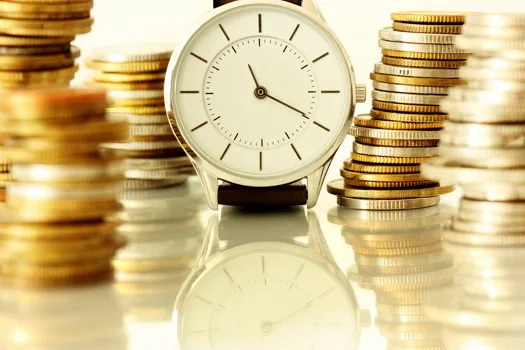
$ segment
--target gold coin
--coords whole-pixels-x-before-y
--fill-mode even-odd
[[[111,107],[107,107],[107,112],[111,114],[125,114],[142,115],[146,115],[166,113],[165,105],[160,105],[158,106],[133,106]]]
[[[385,56],[402,58],[417,59],[440,60],[464,60],[470,57],[472,55],[469,53],[438,53],[418,52],[400,51],[398,50],[382,49],[382,55]]]
[[[465,81],[461,79],[451,78],[431,78],[409,77],[390,75],[375,73],[371,73],[370,78],[375,81],[387,83],[406,85],[429,86],[436,86],[449,87],[461,85],[465,85]]]
[[[38,253],[42,251],[49,252],[57,252],[64,251],[73,252],[89,250],[106,244],[106,243],[113,238],[109,235],[104,237],[100,235],[96,236],[93,235],[82,239],[62,241],[64,240],[39,241],[27,240],[14,240],[9,237],[3,240],[0,245],[3,249],[11,250],[9,251],[13,252],[19,251],[28,252],[34,251]]]
[[[0,81],[0,90],[3,89],[39,89],[55,87],[69,87],[70,83],[74,78],[60,78],[56,80],[37,81],[27,82]]]
[[[10,182],[14,180],[12,175],[9,173],[0,173],[0,185],[4,185],[4,187],[7,182]]]
[[[105,282],[109,282],[113,280],[113,271],[110,265],[108,270],[95,275],[85,276],[69,276],[68,278],[60,279],[51,279],[44,277],[38,277],[32,276],[28,277],[22,276],[4,276],[0,274],[0,282],[1,284],[18,288],[36,288],[70,286],[75,286],[87,284],[92,284]]]
[[[112,263],[114,268],[119,272],[138,273],[145,273],[153,271],[178,269],[183,268],[188,266],[193,258],[193,256],[180,257],[182,258],[170,259],[113,259]]]
[[[165,73],[169,63],[169,60],[154,61],[132,62],[126,62],[118,63],[87,60],[85,63],[87,67],[91,69],[105,72],[120,73],[136,73],[157,72],[161,72]]]
[[[419,182],[425,180],[420,173],[415,173],[388,174],[364,173],[346,170],[341,168],[341,176],[345,179],[353,179],[365,181],[380,182],[412,182],[414,181]],[[367,185],[363,187],[368,187]]]
[[[20,55],[14,56],[4,55],[0,55],[0,70],[5,71],[36,71],[40,70],[64,68],[74,66],[76,60],[80,55],[80,50],[72,45],[70,52],[66,53],[46,55]]]
[[[358,143],[369,145],[377,146],[390,147],[406,147],[410,148],[415,147],[437,147],[439,144],[439,140],[403,140],[385,139],[381,139],[366,137],[356,137],[355,140]]]
[[[0,160],[0,173],[6,173],[10,171],[11,165],[12,164],[9,164],[7,160],[3,159],[5,160]]]
[[[17,141],[18,145],[5,148],[0,150],[0,155],[5,156],[11,163],[18,164],[28,164],[32,163],[51,164],[60,164],[77,163],[96,162],[100,159],[100,155],[98,149],[100,142],[90,143],[73,143],[69,142],[57,143],[45,143],[40,140],[26,140],[24,141]],[[41,148],[38,146],[44,146],[47,148]]]
[[[48,121],[58,123],[66,121],[77,123],[92,118],[92,116],[97,116],[104,115],[107,104],[105,91],[101,89],[63,88],[48,88],[50,89],[32,90],[8,91],[3,92],[0,101],[0,114],[6,119],[10,121],[18,120],[33,121]],[[24,105],[24,109],[19,107]]]
[[[111,99],[109,103],[109,107],[120,107],[141,106],[156,106],[163,105],[164,103],[164,99],[165,98],[161,97],[160,98],[140,99]]]
[[[173,148],[169,149],[149,150],[114,150],[108,151],[104,150],[104,154],[109,152],[109,154],[115,153],[117,155],[121,157],[128,158],[150,158],[173,157],[181,156],[186,155],[182,148]]]
[[[93,74],[93,80],[100,82],[115,83],[145,82],[156,81],[164,81],[166,73],[164,72],[141,73],[131,74],[109,73],[102,71],[94,71]]]
[[[441,242],[442,238],[442,231],[436,230],[438,231],[421,234],[408,233],[390,234],[382,234],[384,233],[376,234],[371,233],[369,234],[353,234],[353,241],[358,242],[358,245],[363,247],[380,249],[407,248],[416,247]],[[450,264],[450,260],[446,262]]]
[[[349,159],[344,162],[344,169],[350,171],[362,173],[383,174],[398,174],[419,173],[421,169],[420,165],[388,165],[366,164],[358,163]]]
[[[427,123],[411,123],[391,121],[387,121],[372,119],[358,118],[354,118],[355,125],[360,126],[374,128],[382,129],[401,130],[415,130],[438,129],[443,129],[443,122]],[[406,106],[405,104],[401,106]]]
[[[0,9],[0,14],[1,18],[23,20],[63,20],[82,19],[89,18],[91,14],[90,11],[78,12],[68,12],[70,13],[62,12],[51,13],[41,12],[17,12],[15,11],[11,12],[7,12]]]
[[[2,0],[0,3],[0,12],[16,12],[39,13],[68,13],[89,12],[93,7],[93,0],[80,0],[77,2],[68,1],[63,3],[55,0],[49,1],[50,4],[45,5],[32,0],[25,2],[17,0],[17,2],[6,1]]]
[[[69,240],[82,239],[99,236],[107,236],[113,234],[121,223],[118,221],[95,221],[71,224],[64,224],[60,223],[54,224],[43,224],[43,225],[24,223],[17,223],[11,222],[7,224],[0,226],[0,236],[4,239],[8,239],[44,241],[56,241],[64,242]]]
[[[440,106],[420,105],[403,104],[399,103],[386,102],[375,100],[374,99],[372,103],[374,109],[397,112],[408,113],[418,113],[427,114],[440,113],[441,109]]]
[[[0,32],[11,35],[20,36],[41,36],[45,37],[54,36],[74,36],[87,33],[89,32],[94,21],[93,18],[66,20],[55,20],[51,21],[47,20],[25,20],[0,18]]]
[[[398,291],[391,291],[387,292],[377,291],[376,295],[378,303],[384,304],[395,305],[422,305],[428,302],[428,298],[440,292],[440,290],[435,288],[431,289],[423,289],[419,288],[421,289]],[[445,285],[446,283],[442,283]]]
[[[396,31],[416,33],[441,34],[462,34],[462,25],[447,25],[425,24],[415,24],[400,22],[393,22],[393,29]]]
[[[465,65],[467,61],[465,60],[432,60],[410,59],[399,58],[393,57],[383,56],[381,61],[385,64],[394,66],[416,68],[442,69],[457,69]]]
[[[111,270],[111,264],[107,261],[102,261],[93,263],[81,265],[61,266],[22,266],[6,264],[0,266],[0,275],[7,276],[13,276],[25,278],[37,278],[49,280],[58,280],[82,277],[96,275],[98,275],[103,272],[107,272]]]
[[[51,81],[55,80],[68,79],[72,80],[75,74],[79,69],[78,64],[74,66],[51,70],[31,71],[20,72],[8,71],[0,71],[0,81],[16,82],[20,82],[29,83],[36,81]]]
[[[424,180],[418,181],[407,181],[403,180],[399,181],[392,181],[388,180],[378,181],[374,181],[362,180],[354,178],[344,178],[344,185],[347,187],[355,187],[359,188],[372,189],[393,189],[416,188],[423,188],[435,186],[439,183],[431,181]]]
[[[411,23],[429,23],[434,24],[438,23],[449,24],[464,24],[467,13],[463,12],[431,12],[409,11],[404,12],[395,12],[391,14],[391,18],[393,21]]]
[[[433,197],[453,192],[455,188],[453,185],[447,186],[439,186],[427,188],[415,189],[387,190],[371,190],[348,188],[344,187],[344,181],[342,180],[334,180],[328,184],[328,192],[335,195],[344,197],[370,199],[397,199],[418,198]]]
[[[419,255],[431,253],[439,251],[443,249],[443,245],[440,241],[426,245],[414,247],[402,248],[393,248],[389,249],[379,248],[372,248],[364,246],[359,245],[358,241],[354,241],[353,249],[356,254],[368,255],[384,257],[405,256]]]
[[[131,83],[112,83],[102,82],[89,80],[84,83],[88,86],[100,87],[111,90],[156,90],[164,88],[164,82],[162,81],[149,82]]]
[[[5,128],[6,132],[13,136],[20,137],[29,137],[44,138],[51,142],[56,141],[72,141],[77,143],[82,141],[97,142],[116,142],[128,139],[129,131],[129,127],[126,121],[121,119],[105,120],[103,115],[97,118],[96,117],[81,124],[82,126],[77,125],[65,124],[60,125],[37,122],[12,122],[7,124]]]
[[[175,137],[172,133],[172,135],[143,135],[139,136],[133,135],[129,137],[130,141],[135,141],[139,142],[148,141],[171,141],[175,139]]]
[[[0,46],[16,47],[18,46],[22,47],[27,46],[33,47],[53,45],[62,45],[71,43],[75,39],[74,36],[58,37],[22,37],[14,36],[0,35]]]
[[[427,160],[436,157],[396,157],[376,156],[359,154],[352,152],[351,155],[351,159],[358,162],[378,164],[395,164],[399,165],[414,164],[419,164]]]
[[[374,109],[373,108],[370,112],[371,117],[374,119],[378,119],[387,121],[391,121],[407,123],[439,123],[443,122],[448,119],[448,114],[418,114],[398,113],[386,111],[382,111]]]

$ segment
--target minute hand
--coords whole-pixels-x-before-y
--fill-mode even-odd
[[[305,113],[290,105],[268,94],[266,94],[266,98],[267,97],[289,108],[301,114],[304,118],[309,119],[306,115]]]

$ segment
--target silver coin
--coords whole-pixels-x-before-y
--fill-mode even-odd
[[[136,62],[149,61],[169,60],[172,54],[175,49],[175,45],[172,43],[145,43],[143,44],[128,44],[100,47],[93,51],[89,59],[94,61],[98,61],[116,63]]]
[[[141,99],[155,99],[164,97],[164,92],[161,88],[160,90],[107,90],[107,96],[110,101]]]
[[[525,80],[525,70],[511,69],[503,69],[481,68],[474,67],[468,66],[462,66],[460,70],[459,74],[462,79],[469,80],[488,80],[492,79],[497,80],[504,80],[521,81]]]
[[[458,35],[448,34],[434,34],[416,33],[412,33],[397,31],[390,27],[380,30],[379,35],[380,39],[388,41],[407,43],[434,44],[454,44],[455,37]]]
[[[484,105],[510,105],[509,109],[513,103],[521,100],[525,95],[522,93],[499,93],[496,91],[489,90],[471,89],[464,86],[461,86],[450,89],[448,96],[446,99],[455,102],[475,102]]]
[[[352,265],[347,272],[347,277],[352,281],[361,285],[366,285],[366,287],[374,287],[380,289],[383,287],[389,288],[398,286],[404,289],[411,289],[415,286],[436,283],[440,284],[444,281],[451,281],[454,275],[454,270],[452,267],[424,273],[408,275],[382,275],[380,276],[360,274],[357,265]]]
[[[462,27],[462,34],[471,37],[479,36],[484,38],[488,40],[519,40],[523,38],[524,31],[523,29],[506,27],[503,26],[495,27],[476,25],[469,24]]]
[[[179,157],[159,158],[144,159],[136,158],[129,158],[124,160],[124,163],[127,169],[157,170],[158,169],[174,168],[191,166],[191,162],[190,159],[184,156]]]
[[[471,52],[489,54],[496,54],[500,56],[515,59],[521,59],[525,58],[525,52],[521,51],[525,48],[525,41],[521,40],[489,40],[485,37],[461,35],[456,39],[456,45],[462,49]]]
[[[512,225],[525,225],[525,216],[517,215],[504,215],[500,213],[496,214],[491,212],[479,211],[469,211],[464,209],[459,211],[457,218],[463,221],[472,221],[481,223],[485,223],[491,225],[501,225],[505,224]],[[513,202],[509,203],[512,204]]]
[[[379,330],[382,336],[383,336],[390,341],[395,342],[399,342],[424,341],[435,340],[440,341],[442,337],[441,329],[438,327],[432,327],[432,323],[426,330],[421,329],[413,330],[407,329],[409,330],[398,331],[396,328],[396,324],[390,325],[392,324],[376,319],[375,324]]]
[[[170,126],[166,123],[168,125],[130,125],[130,135],[135,136],[160,136],[173,135],[174,140],[176,136],[174,136]]]
[[[16,179],[21,182],[50,182],[73,181],[91,181],[99,179],[123,177],[125,169],[123,160],[113,160],[98,164],[66,165],[27,164],[12,165],[11,172]]]
[[[181,185],[185,183],[188,177],[183,178],[179,178],[171,179],[154,180],[148,179],[126,179],[123,186],[125,190],[142,190],[157,189],[174,186]]]
[[[404,43],[387,41],[379,39],[379,47],[383,49],[393,50],[400,51],[409,52],[428,53],[451,54],[463,53],[467,53],[467,52],[458,48],[454,45],[444,45],[422,44],[418,44]]]
[[[441,101],[444,96],[438,95],[428,95],[416,94],[398,93],[388,92],[373,90],[372,93],[372,97],[376,100],[388,102],[407,104],[428,105],[434,105],[439,106]]]
[[[453,231],[444,231],[443,234],[443,240],[449,242],[456,244],[464,245],[479,246],[494,246],[501,247],[521,245],[525,245],[525,235],[491,235],[475,233],[460,233]]]
[[[392,314],[399,315],[420,315],[425,313],[424,306],[422,305],[394,305],[382,304],[378,302],[376,304],[376,310],[378,315]]]
[[[169,123],[165,114],[141,115],[135,115],[127,114],[125,116],[128,121],[129,124],[133,126],[138,125],[164,125]]]
[[[497,110],[498,105],[491,105],[474,102],[461,102],[451,101],[446,98],[444,98],[441,103],[441,109],[445,112],[449,113],[449,119],[453,121],[472,123],[520,123],[525,121],[525,111],[512,111],[513,107],[512,107],[505,111],[500,104],[500,110]]]
[[[429,207],[437,205],[440,203],[440,196],[435,197],[396,200],[375,200],[357,199],[342,197],[338,197],[337,201],[340,206],[351,209],[370,210],[398,210],[417,209]]]
[[[364,137],[384,139],[403,140],[440,140],[440,131],[428,131],[398,130],[380,129],[368,128],[357,126],[352,126],[349,130],[348,134],[353,136],[360,137]],[[363,115],[359,117],[365,117],[372,118],[368,115],[367,117]]]
[[[389,65],[382,63],[376,63],[374,67],[374,72],[380,74],[401,76],[408,77],[436,78],[459,78],[459,69],[442,69],[420,68],[402,67]]]
[[[443,181],[461,184],[472,184],[495,183],[505,183],[510,185],[523,183],[525,178],[525,169],[492,169],[461,166],[457,161],[447,159],[442,157],[430,159],[422,164],[421,173],[423,177],[437,181]]]
[[[492,79],[488,80],[473,80],[467,81],[467,87],[471,89],[484,90],[490,90],[498,93],[505,92],[513,92],[518,93],[524,91],[525,87],[522,81],[518,81],[497,79]]]
[[[500,135],[489,135],[483,134],[476,136],[471,134],[463,135],[460,133],[443,132],[441,139],[441,143],[453,146],[466,146],[480,148],[513,148],[525,146],[525,136],[519,136],[507,137]]]
[[[126,170],[125,175],[127,179],[149,179],[153,180],[174,179],[172,180],[180,179],[180,181],[184,181],[187,179],[187,175],[180,175],[180,168],[168,168],[164,169],[148,170],[138,169],[134,169]]]
[[[486,201],[520,201],[525,200],[525,187],[522,183],[518,184],[502,183],[483,183],[479,184],[466,184],[462,185],[463,195],[468,198]]]
[[[385,91],[392,92],[408,94],[433,95],[448,95],[448,87],[420,86],[416,86],[396,84],[386,83],[381,82],[373,81],[373,86],[375,90]]]
[[[503,14],[493,13],[470,13],[472,14],[467,14],[465,27],[473,25],[476,26],[490,27],[501,28],[516,28],[525,29],[525,18],[522,14],[514,13],[507,13]]]
[[[478,201],[471,200],[466,198],[462,198],[460,205],[460,210],[472,211],[481,212],[488,212],[496,214],[509,215],[519,215],[525,212],[525,202],[500,202]]]
[[[376,320],[386,322],[398,324],[419,323],[428,323],[433,320],[424,314],[425,313],[419,314],[388,314],[382,313],[378,311],[377,315]]]
[[[127,283],[134,282],[138,282],[147,284],[149,283],[175,281],[183,281],[187,277],[188,271],[184,270],[178,270],[174,271],[160,271],[144,273],[132,273],[115,271],[115,280],[118,282],[123,282]]]
[[[452,262],[450,255],[443,250],[427,254],[392,257],[382,257],[367,255],[355,254],[355,258],[357,266],[393,267],[405,267],[437,264],[445,262]]]
[[[180,149],[181,147],[178,141],[145,141],[143,142],[139,142],[117,143],[105,143],[101,144],[102,149],[103,148],[117,150],[142,151],[155,150],[176,149]]]
[[[512,235],[525,233],[525,225],[502,225],[482,223],[455,219],[453,222],[452,227],[454,231],[483,234],[490,235]]]
[[[438,155],[439,147],[421,147],[415,148],[393,147],[389,147],[375,146],[365,145],[354,142],[353,145],[353,152],[360,154],[371,155],[375,156],[396,157],[432,157]]]
[[[459,163],[464,166],[468,166],[484,168],[508,168],[525,167],[525,149],[486,149],[461,146],[452,146],[442,143],[439,147],[439,153],[442,157],[457,161]]]
[[[65,199],[116,199],[117,195],[122,189],[122,181],[113,181],[111,182],[101,182],[95,183],[91,186],[83,188],[71,188],[49,184],[22,183],[18,182],[9,183],[7,187],[7,193],[10,199],[29,199],[37,201],[40,200]]]
[[[471,68],[478,68],[496,70],[503,70],[501,71],[510,70],[525,70],[525,61],[518,61],[502,57],[494,56],[478,56],[474,55],[469,58],[467,62],[467,66]]]
[[[514,124],[510,125],[504,124],[489,124],[467,123],[459,123],[451,121],[445,121],[444,126],[444,133],[459,133],[465,135],[490,135],[507,137],[511,137],[520,136],[525,134],[525,124]]]
[[[438,206],[434,206],[425,208],[410,210],[386,210],[380,211],[360,210],[348,209],[350,208],[336,207],[331,209],[328,214],[329,219],[334,218],[342,220],[371,221],[395,221],[415,219],[419,219],[440,213],[442,209]]]

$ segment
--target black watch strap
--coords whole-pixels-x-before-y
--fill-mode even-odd
[[[213,0],[214,8],[220,7],[220,6],[239,0]],[[300,6],[302,5],[302,0],[282,0]]]
[[[247,187],[227,183],[219,185],[218,194],[218,203],[221,205],[249,207],[270,207],[306,205],[308,197],[306,184],[296,183],[280,186],[272,187]]]

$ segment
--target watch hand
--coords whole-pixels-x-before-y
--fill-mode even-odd
[[[302,312],[306,310],[310,307],[312,306],[312,302],[309,302],[303,307],[286,316],[275,322],[271,324],[271,329],[272,329],[277,325],[285,321]]]
[[[309,119],[306,115],[305,113],[290,105],[272,96],[267,93],[266,94],[265,96],[287,107],[299,113],[304,117],[308,119]]]
[[[253,70],[250,64],[248,64],[249,69],[252,76],[255,82],[257,88],[260,87],[260,86],[256,78]]]

